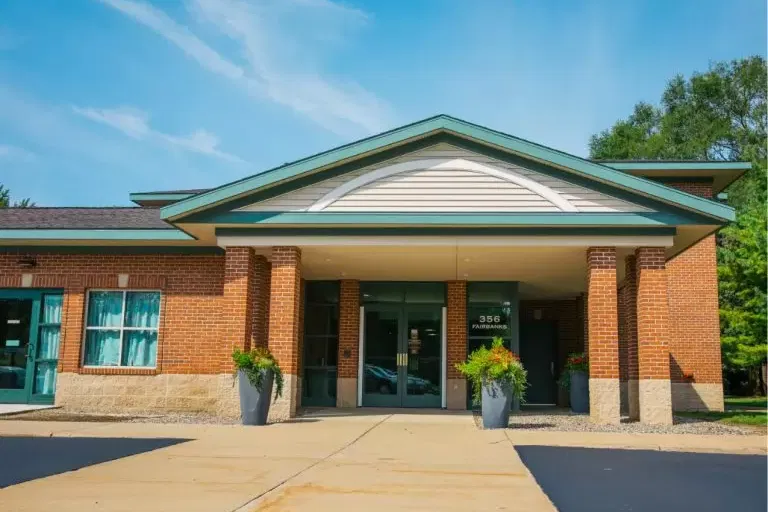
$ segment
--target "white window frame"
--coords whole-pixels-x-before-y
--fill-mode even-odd
[[[112,368],[139,369],[156,369],[159,352],[160,334],[160,329],[162,314],[163,298],[161,290],[153,289],[88,289],[86,295],[85,314],[83,324],[83,329],[81,355],[82,368],[93,368],[97,369]],[[122,358],[124,343],[124,333],[127,331],[157,331],[156,360],[155,366],[126,366],[122,364]],[[88,330],[93,331],[104,330],[109,331],[120,330],[120,342],[118,360],[118,365],[85,365],[85,353]],[[160,297],[160,302],[158,312],[158,327],[125,327],[125,319],[127,294],[132,292],[144,292],[157,293]],[[88,326],[88,318],[90,303],[91,292],[122,292],[121,321],[119,326]]]

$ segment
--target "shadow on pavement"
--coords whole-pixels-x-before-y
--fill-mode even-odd
[[[768,463],[765,456],[690,453],[636,450],[601,449],[541,446],[516,446],[516,450],[543,490],[561,512],[593,512],[627,510],[660,512],[690,510],[699,512],[728,510],[751,511],[765,511],[767,506],[765,484],[768,477]]]
[[[189,441],[189,439],[180,439],[158,438],[153,439],[135,438],[110,438],[0,437],[0,488],[81,468],[133,455],[139,454]]]

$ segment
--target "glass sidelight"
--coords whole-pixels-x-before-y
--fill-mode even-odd
[[[363,405],[370,406],[381,406],[400,407],[399,387],[400,381],[399,375],[402,361],[402,353],[400,349],[400,342],[402,311],[399,306],[373,306],[365,308],[364,321],[364,334]]]
[[[433,306],[407,306],[405,313],[405,337],[403,346],[404,356],[403,367],[406,373],[405,395],[403,397],[403,406],[422,407],[441,407],[442,343],[442,308]]]

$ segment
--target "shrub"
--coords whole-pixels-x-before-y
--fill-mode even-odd
[[[558,382],[561,387],[567,390],[570,389],[570,377],[571,371],[575,371],[584,373],[588,375],[589,373],[589,367],[587,358],[585,353],[571,353],[568,357],[565,364],[563,372]]]
[[[232,355],[236,370],[242,370],[248,378],[249,382],[260,392],[262,391],[264,376],[264,371],[269,370],[273,371],[275,382],[275,398],[281,397],[283,389],[283,374],[276,360],[269,350],[265,348],[255,348],[246,352],[235,349]]]
[[[502,338],[495,337],[490,348],[482,346],[470,354],[466,362],[459,363],[455,366],[471,383],[473,390],[473,400],[477,405],[481,400],[483,382],[498,382],[509,385],[515,398],[523,404],[525,391],[527,384],[527,373],[517,355],[504,347]]]

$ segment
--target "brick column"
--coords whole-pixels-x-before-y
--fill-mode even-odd
[[[672,425],[672,415],[669,348],[669,313],[667,279],[665,267],[665,249],[660,247],[644,247],[636,249],[637,303],[637,333],[639,392],[639,413],[641,422],[649,424]]]
[[[633,254],[625,259],[625,290],[626,322],[627,360],[628,386],[627,397],[629,418],[636,420],[640,418],[639,399],[639,388],[637,332],[637,291],[636,258]]]
[[[360,298],[359,281],[353,280],[340,280],[338,361],[337,372],[337,407],[344,408],[353,408],[359,405],[357,401],[358,377],[358,367],[360,344],[359,334],[360,322]]]
[[[269,325],[268,346],[278,362],[284,375],[284,388],[282,397],[273,402],[269,415],[271,421],[286,419],[295,416],[299,393],[298,372],[300,345],[299,334],[301,265],[301,250],[296,247],[272,247],[272,260],[269,311]]]
[[[589,372],[590,414],[592,421],[597,423],[616,424],[620,423],[620,393],[619,372],[616,252],[614,247],[590,247],[587,251],[587,307]]]
[[[466,359],[467,355],[467,281],[448,281],[447,286],[447,377],[446,402],[448,410],[463,410],[467,408],[467,381],[456,368],[456,364]]]
[[[257,255],[254,259],[252,282],[254,286],[253,309],[253,327],[251,347],[267,347],[269,317],[268,316],[269,307],[270,273],[270,264],[264,256]]]
[[[248,247],[227,247],[225,257],[224,290],[222,301],[222,315],[223,323],[221,331],[221,337],[222,349],[220,366],[222,373],[232,372],[234,368],[231,356],[233,349],[250,350],[253,331],[253,304],[254,292],[253,273],[255,256],[252,249]]]

